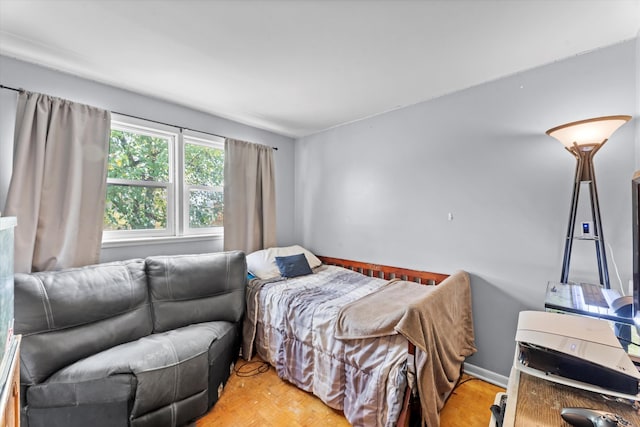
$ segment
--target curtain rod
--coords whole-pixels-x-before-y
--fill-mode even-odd
[[[119,112],[115,111],[111,111],[112,113],[128,117],[151,122],[167,126],[179,128],[181,130],[188,130],[205,134],[225,139],[227,137],[209,132],[193,129],[181,126],[155,120],[145,118],[129,114]],[[4,89],[20,92],[24,90],[16,88],[7,86],[0,84],[0,89]],[[272,147],[271,148],[277,151],[278,147]]]

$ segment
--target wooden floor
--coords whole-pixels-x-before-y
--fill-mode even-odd
[[[278,378],[274,368],[270,367],[264,372],[253,376],[241,377],[234,373],[229,380],[220,399],[210,412],[197,421],[196,427],[277,427],[284,426],[291,427],[350,426],[342,414],[326,406],[317,398]],[[473,427],[487,427],[491,416],[489,408],[493,402],[496,393],[504,389],[466,375],[447,402],[441,414],[441,427],[456,427],[460,426]],[[235,368],[241,372],[250,372],[260,365],[256,363],[247,365],[241,359]]]

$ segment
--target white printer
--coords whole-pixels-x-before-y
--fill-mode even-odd
[[[520,311],[516,337],[516,356],[514,362],[515,368],[533,376],[579,388],[634,400],[640,400],[639,389],[640,373],[620,344],[608,322],[600,319],[572,315],[538,311]]]

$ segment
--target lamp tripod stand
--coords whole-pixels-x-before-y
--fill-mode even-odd
[[[605,288],[610,289],[610,283],[606,255],[606,250],[602,228],[598,197],[593,162],[593,157],[595,154],[604,143],[590,147],[589,149],[585,150],[585,146],[580,147],[575,142],[573,147],[567,149],[575,156],[577,161],[567,234],[565,243],[561,277],[561,283],[567,283],[568,279],[570,262],[575,230],[575,225],[578,201],[582,183],[587,183],[589,189],[593,228],[593,237],[587,238],[594,240],[595,244],[597,262],[600,282]]]

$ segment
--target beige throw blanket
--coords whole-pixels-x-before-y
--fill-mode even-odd
[[[469,275],[460,270],[436,286],[426,286],[404,281],[394,281],[379,290],[343,307],[339,313],[336,328],[336,338],[352,339],[381,336],[400,333],[416,346],[416,365],[417,379],[424,421],[428,427],[439,426],[439,413],[446,399],[458,380],[460,373],[460,367],[465,358],[475,352]]]

